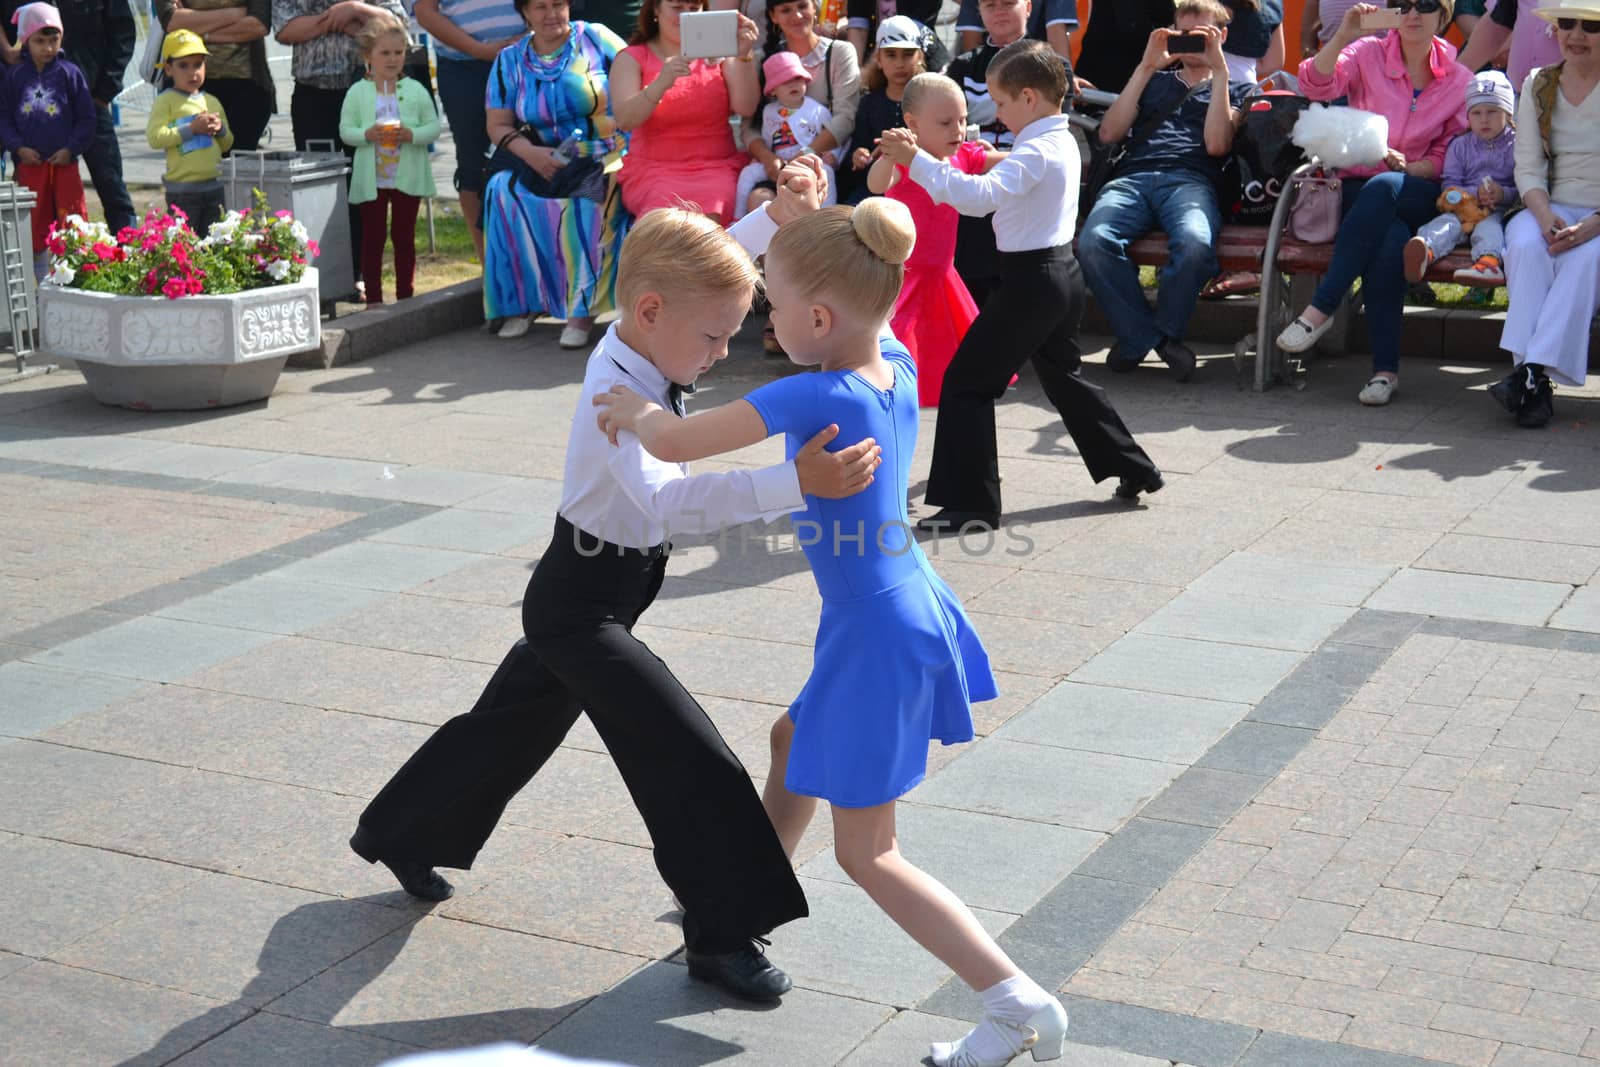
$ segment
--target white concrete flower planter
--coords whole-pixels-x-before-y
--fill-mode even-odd
[[[47,285],[39,286],[42,352],[76,361],[94,395],[101,403],[143,410],[187,410],[236,405],[270,396],[288,356],[321,345],[317,270],[309,268],[299,282],[232,294],[188,296],[173,300],[160,296],[122,296]]]

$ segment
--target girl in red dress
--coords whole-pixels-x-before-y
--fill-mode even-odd
[[[905,266],[905,281],[890,323],[896,337],[909,349],[917,364],[920,404],[925,407],[937,407],[945,370],[978,309],[953,265],[959,214],[952,206],[934,204],[927,191],[910,179],[906,168],[879,157],[867,175],[869,190],[903,202],[910,210],[916,229],[916,244]],[[985,173],[1005,156],[981,141],[966,142],[966,99],[959,85],[941,74],[925,73],[912,78],[903,92],[902,109],[907,127],[917,135],[918,145],[938,159],[949,158],[957,169],[967,173]]]

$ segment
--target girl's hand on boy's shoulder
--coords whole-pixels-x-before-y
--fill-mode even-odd
[[[614,446],[618,443],[617,434],[621,431],[636,432],[639,420],[652,411],[664,410],[658,405],[650,401],[619,383],[606,392],[596,394],[592,401],[593,405],[602,409],[597,413],[597,426]]]

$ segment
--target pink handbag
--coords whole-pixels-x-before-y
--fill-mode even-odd
[[[1288,226],[1289,234],[1296,241],[1315,244],[1331,243],[1336,239],[1342,215],[1342,196],[1340,179],[1329,174],[1320,167],[1292,179],[1295,189]]]

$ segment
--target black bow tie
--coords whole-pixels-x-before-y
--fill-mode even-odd
[[[694,384],[683,385],[668,381],[667,398],[672,409],[678,416],[683,417],[686,413],[684,397],[694,393],[696,388]]]

